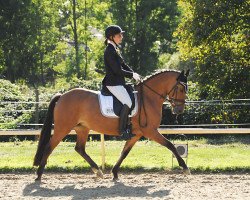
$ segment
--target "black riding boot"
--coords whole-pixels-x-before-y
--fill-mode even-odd
[[[134,134],[132,134],[131,126],[128,127],[128,117],[130,110],[130,108],[125,104],[122,109],[120,114],[119,129],[121,136],[124,140],[127,140],[132,139],[130,138],[134,136]]]

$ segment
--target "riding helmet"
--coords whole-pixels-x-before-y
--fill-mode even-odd
[[[122,30],[120,26],[116,25],[111,25],[107,27],[105,31],[105,37],[108,38],[111,36],[113,36],[120,33],[124,33],[125,31]]]

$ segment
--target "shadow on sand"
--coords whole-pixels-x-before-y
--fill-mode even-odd
[[[121,182],[115,182],[111,187],[101,186],[91,188],[78,188],[73,184],[68,185],[62,188],[51,189],[42,186],[44,185],[38,182],[33,182],[35,183],[27,184],[23,191],[23,196],[42,197],[48,198],[51,197],[69,197],[71,196],[73,200],[80,199],[87,199],[102,198],[111,199],[117,197],[130,198],[135,197],[145,199],[147,196],[152,198],[156,197],[161,198],[166,198],[169,194],[170,190],[160,190],[153,192],[149,192],[150,188],[156,187],[154,185],[150,186],[128,186]]]

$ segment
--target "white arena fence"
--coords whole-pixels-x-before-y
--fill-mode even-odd
[[[249,132],[245,131],[250,127],[250,99],[233,99],[231,100],[217,100],[195,101],[187,101],[186,105],[187,107],[183,115],[183,124],[161,124],[159,131],[163,134],[244,134]],[[37,130],[40,130],[42,125],[39,121],[39,117],[40,118],[46,117],[45,116],[49,102],[22,102],[0,101],[0,135],[11,135],[12,133],[15,135],[33,135],[31,134],[37,135]],[[239,123],[235,122],[228,123],[228,120],[224,120],[224,123],[195,123],[185,124],[186,121],[193,121],[187,118],[202,114],[198,112],[199,111],[203,113],[210,112],[209,108],[214,107],[217,109],[212,109],[213,112],[226,112],[224,108],[239,111],[243,111],[247,114],[244,117],[244,122]],[[30,121],[30,119],[25,118],[26,114],[32,116],[33,123],[26,123],[22,121]],[[168,102],[164,103],[165,109],[170,107]],[[24,116],[24,119],[19,119],[20,116]],[[198,110],[196,113],[187,113],[195,111]],[[92,131],[91,134],[98,134]],[[220,106],[220,109],[219,109],[215,106]],[[223,118],[222,120],[219,122],[223,122]],[[190,111],[190,107],[192,108]]]

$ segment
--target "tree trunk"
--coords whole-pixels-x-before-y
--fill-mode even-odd
[[[85,62],[84,77],[85,81],[87,79],[87,75],[88,59],[88,51],[87,47],[88,49],[88,45],[87,30],[87,4],[86,0],[85,1],[85,37],[86,39],[85,46],[86,44],[85,49]]]
[[[41,77],[41,82],[43,86],[45,86],[44,71],[43,61],[44,55],[41,51],[40,53],[40,63]]]
[[[135,26],[136,24],[135,29],[135,38],[136,36],[135,43],[136,48],[135,55],[135,64],[137,68],[138,71],[140,71],[139,58],[138,52],[139,46],[140,45],[139,42],[139,31],[141,30],[138,30],[138,23],[140,23],[139,18],[139,11],[138,0],[136,0],[135,3],[136,4],[135,7]]]
[[[73,14],[73,29],[74,39],[75,55],[75,59],[76,69],[77,77],[80,78],[80,64],[79,51],[78,36],[77,32],[76,13],[76,0],[73,0],[72,2],[73,6],[72,4]]]

